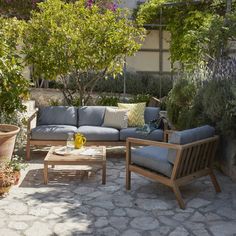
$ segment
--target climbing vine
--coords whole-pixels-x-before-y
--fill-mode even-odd
[[[226,5],[225,1],[220,0],[206,1],[202,1],[197,4],[192,1],[185,1],[177,0],[173,1],[167,0],[151,0],[140,6],[140,7],[137,13],[137,18],[144,23],[159,23],[160,15],[163,22],[166,26],[166,30],[170,31],[171,33],[170,49],[172,62],[180,62],[184,69],[191,70],[199,66],[202,66],[217,59],[227,52],[227,44],[229,39],[236,38],[236,3],[233,3],[231,14],[226,14]]]

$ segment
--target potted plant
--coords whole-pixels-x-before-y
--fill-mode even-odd
[[[9,167],[12,168],[14,180],[14,185],[17,185],[19,181],[21,174],[21,172],[20,171],[25,169],[27,166],[27,164],[23,163],[23,162],[22,158],[18,157],[19,156],[14,156],[10,162],[8,164]]]
[[[17,126],[8,124],[8,123],[12,123],[18,111],[23,111],[24,107],[22,103],[23,99],[27,96],[28,92],[28,88],[29,82],[22,76],[23,66],[22,61],[22,57],[20,57],[19,47],[21,35],[22,28],[23,26],[21,22],[15,19],[7,19],[0,17],[0,83],[0,163],[6,160],[10,161],[14,148],[16,136],[20,130]]]
[[[0,166],[0,195],[7,193],[8,193],[11,187],[14,183],[14,180],[13,171],[12,167],[5,163],[1,163]]]

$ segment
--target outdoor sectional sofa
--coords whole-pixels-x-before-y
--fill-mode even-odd
[[[130,127],[119,130],[114,128],[102,126],[106,108],[105,106],[86,106],[78,107],[56,106],[51,106],[47,107],[42,107],[31,116],[28,121],[27,136],[26,159],[30,160],[30,147],[34,145],[41,146],[65,145],[69,133],[74,133],[78,132],[83,134],[86,137],[87,141],[86,145],[102,145],[109,146],[125,145],[126,140],[128,137],[152,140],[155,141],[163,141],[164,137],[164,133],[162,129],[157,129],[148,134],[136,132],[136,127]],[[156,107],[146,107],[145,110],[144,117],[145,123],[147,123],[158,118],[159,116],[160,109]],[[32,122],[35,118],[37,119],[36,123],[36,127],[32,128]]]

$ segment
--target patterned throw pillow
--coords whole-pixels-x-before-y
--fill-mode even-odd
[[[119,129],[126,128],[127,128],[128,124],[128,109],[123,109],[111,108],[107,107],[106,110],[104,120],[103,127],[110,127]]]
[[[144,119],[144,115],[146,104],[147,103],[118,103],[118,107],[121,109],[127,109],[129,110],[128,115],[128,126],[131,127],[143,126],[145,123]]]

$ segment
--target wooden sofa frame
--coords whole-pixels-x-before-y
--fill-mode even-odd
[[[213,137],[209,138],[183,145],[171,144],[169,143],[144,140],[133,138],[128,138],[126,144],[126,189],[130,191],[131,185],[131,172],[134,172],[159,182],[168,186],[172,189],[177,199],[180,208],[185,209],[185,204],[181,195],[179,187],[188,183],[193,180],[203,176],[209,175],[214,186],[216,192],[221,192],[221,190],[213,171],[213,162],[216,151],[217,145],[219,139],[218,135]],[[176,158],[174,164],[172,173],[170,178],[153,171],[141,167],[132,163],[131,160],[131,149],[132,145],[149,146],[149,145],[154,146],[169,148],[176,150]],[[168,136],[172,131],[167,131],[165,134],[166,141]]]
[[[30,161],[30,150],[31,146],[58,146],[62,145],[62,146],[66,145],[66,139],[65,141],[59,140],[33,140],[31,139],[31,135],[32,123],[34,119],[36,119],[38,110],[37,112],[36,110],[29,118],[27,124],[27,135],[26,154],[26,160]],[[86,146],[98,145],[99,146],[125,146],[127,142],[123,141],[87,141],[86,144]]]

